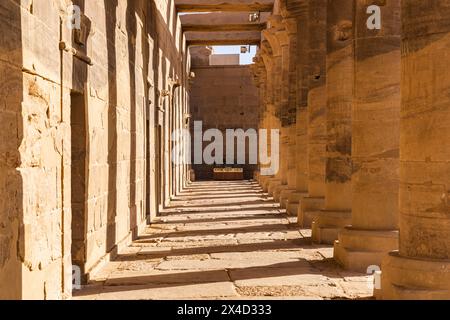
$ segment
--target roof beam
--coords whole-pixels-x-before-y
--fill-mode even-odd
[[[270,13],[261,13],[259,22],[249,22],[249,13],[240,13],[232,12],[218,13],[214,13],[213,13],[181,15],[180,18],[183,29],[185,32],[196,31],[206,32],[227,31],[262,31],[265,27]]]
[[[261,32],[257,31],[224,32],[187,32],[185,33],[188,46],[199,45],[256,45],[260,44],[261,40]]]
[[[223,12],[226,11],[243,12],[247,11],[260,12],[270,12],[273,10],[274,0],[175,0],[176,7],[178,12],[210,12],[219,11]]]

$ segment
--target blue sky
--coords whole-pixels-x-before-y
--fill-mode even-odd
[[[251,48],[250,53],[242,54],[241,55],[240,50],[241,46],[213,46],[214,52],[214,54],[235,54],[240,54],[240,59],[240,63],[241,65],[252,64],[253,62],[252,60],[256,53],[257,47],[255,46],[251,46]]]

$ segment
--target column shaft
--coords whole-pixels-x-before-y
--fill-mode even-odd
[[[291,43],[292,47],[292,56],[293,68],[292,81],[295,85],[295,94],[294,92],[295,102],[291,108],[292,115],[295,111],[295,128],[292,127],[295,141],[295,163],[295,191],[290,194],[287,200],[287,214],[296,216],[302,198],[307,195],[307,190],[308,186],[307,181],[308,173],[307,150],[307,95],[308,85],[305,81],[306,77],[305,71],[307,70],[308,58],[307,54],[309,45],[307,42],[309,36],[308,31],[308,8],[309,2],[297,0],[287,3],[285,8],[289,17],[289,23],[294,26],[295,34],[291,35],[292,39]]]
[[[382,284],[381,291],[383,299],[450,299],[450,161],[450,96],[446,93],[450,92],[450,67],[448,63],[448,49],[450,45],[450,6],[445,1],[419,0],[402,1],[402,55],[401,59],[402,77],[401,85],[400,166],[399,217],[400,237],[399,250],[388,255],[382,263]]]
[[[306,50],[308,50],[308,13],[309,1],[301,0],[287,1],[281,3],[281,11],[284,18],[284,22],[289,35],[289,45],[290,49],[289,66],[289,106],[288,111],[290,122],[290,152],[293,162],[289,171],[289,175],[291,179],[288,183],[291,189],[283,195],[281,203],[283,208],[285,207],[289,215],[297,216],[301,200],[307,195],[307,176],[308,164],[306,155],[307,149],[305,146],[307,142],[307,126],[305,114],[307,104],[304,98],[307,93],[308,86],[305,82],[305,72],[308,61],[306,54]]]
[[[308,196],[303,198],[298,209],[298,223],[300,227],[307,228],[311,227],[312,220],[318,210],[323,209],[325,198],[325,177],[326,155],[326,106],[327,102],[326,79],[326,32],[327,0],[318,0],[310,3],[309,10],[309,32],[310,30],[309,42],[308,85],[309,83],[307,118],[308,125],[307,130],[308,191]]]
[[[281,47],[281,68],[277,71],[281,73],[280,77],[281,79],[280,88],[281,100],[279,106],[279,115],[281,127],[280,173],[281,175],[281,184],[275,187],[272,193],[274,200],[281,203],[281,194],[295,191],[295,186],[289,185],[289,173],[290,165],[289,160],[291,141],[290,132],[291,120],[289,115],[290,71],[290,47],[289,34],[286,28],[284,21],[280,18],[279,29],[275,34]]]
[[[327,11],[327,147],[326,180],[326,192],[325,210],[321,211],[314,219],[312,228],[313,232],[312,237],[314,242],[332,244],[336,239],[340,229],[351,223],[351,174],[352,170],[351,157],[352,136],[351,117],[353,102],[354,67],[354,52],[353,48],[354,32],[353,27],[354,5],[353,0],[328,0]]]
[[[400,1],[391,1],[381,8],[381,29],[370,30],[367,26],[368,13],[367,15],[368,2],[364,0],[356,0],[355,23],[356,34],[355,45],[355,89],[352,113],[352,225],[342,230],[335,244],[335,257],[345,268],[357,271],[366,272],[369,266],[380,266],[383,256],[388,252],[398,248],[398,230],[399,143],[400,99],[400,19]]]

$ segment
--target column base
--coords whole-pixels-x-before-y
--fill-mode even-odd
[[[308,194],[307,192],[296,192],[292,194],[291,195],[288,199],[287,204],[287,214],[291,216],[296,216],[298,211],[298,208],[303,200]]]
[[[281,184],[281,180],[273,177],[270,178],[265,180],[263,184],[262,185],[263,190],[264,192],[268,192],[269,185],[272,183],[274,183]]]
[[[282,203],[281,202],[281,197],[280,197],[282,192],[285,191],[289,191],[289,190],[294,193],[295,189],[291,189],[289,185],[283,185],[278,187],[273,191],[273,195],[274,201]]]
[[[280,200],[279,200],[281,208],[286,209],[289,202],[289,198],[293,195],[297,193],[298,192],[294,189],[286,189],[288,190],[283,190],[280,194]]]
[[[289,203],[287,207],[287,214],[290,216],[296,216],[296,212],[298,211],[298,206],[299,208],[300,203],[296,202],[298,203]]]
[[[284,186],[287,188],[287,184],[284,185],[281,180],[273,180],[273,181],[269,183],[267,191],[270,197],[274,195],[274,191],[278,188]]]
[[[301,218],[303,220],[298,220],[300,219],[299,215],[297,213],[297,216],[298,226],[303,229],[312,229],[313,222],[316,217],[320,214],[320,211],[305,211],[307,212],[303,212],[303,216]],[[299,206],[298,211],[300,211],[300,207]]]
[[[265,176],[259,175],[257,180],[259,185],[262,187],[263,187],[263,186],[267,181],[269,178],[273,178],[273,176]]]
[[[394,250],[398,249],[399,232],[396,230],[389,231],[367,230],[362,230],[354,229],[351,227],[346,227],[339,232],[338,239],[334,244],[334,258],[344,269],[364,273],[366,273],[370,266],[381,266],[382,261],[386,254]]]
[[[450,260],[436,260],[414,259],[399,256],[399,251],[394,251],[385,256],[382,265],[381,298],[387,300],[450,300]]]
[[[304,197],[301,202],[297,212],[298,220],[298,225],[302,228],[312,228],[312,222],[318,211],[322,210],[325,204],[325,198],[321,197]]]
[[[345,227],[350,225],[352,223],[351,216],[351,211],[317,211],[312,224],[312,239],[313,243],[322,244],[334,245],[335,240],[337,240],[339,232]]]

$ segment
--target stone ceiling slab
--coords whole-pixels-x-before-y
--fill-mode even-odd
[[[260,31],[264,29],[268,20],[270,13],[262,13],[258,22],[250,22],[249,19],[250,12],[226,12],[222,13],[214,12],[213,13],[181,15],[180,17],[182,26],[184,31],[200,31],[204,32],[225,31]]]
[[[256,45],[260,44],[261,40],[261,32],[257,31],[234,31],[226,32],[222,31],[220,32],[186,32],[186,39],[188,45]]]
[[[219,11],[223,12],[225,11],[244,12],[249,11],[270,12],[273,10],[274,0],[175,0],[176,7],[179,12],[210,12]]]

